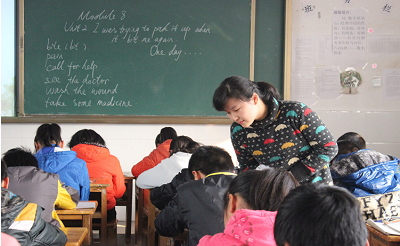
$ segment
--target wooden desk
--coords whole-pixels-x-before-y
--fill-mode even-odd
[[[84,227],[67,227],[63,228],[59,228],[66,234],[67,238],[67,241],[66,246],[81,246],[84,239],[87,235],[88,233],[88,229]]]
[[[96,203],[94,208],[88,208],[66,209],[56,209],[56,212],[58,216],[61,220],[81,220],[82,222],[82,227],[83,227],[87,228],[88,232],[86,236],[85,235],[84,243],[88,245],[90,245],[91,244],[93,232],[92,231],[92,218],[94,213],[95,213],[97,206],[97,201],[92,201]]]
[[[124,172],[124,174],[126,189],[125,194],[121,198],[116,200],[116,206],[125,206],[126,208],[125,232],[125,237],[128,242],[131,238],[131,234],[132,214],[132,206],[133,186],[133,180],[136,179],[132,174]]]
[[[369,233],[368,241],[369,239],[370,246],[400,246],[400,236],[394,235],[388,235],[379,231],[367,224],[367,228]]]
[[[100,237],[103,242],[106,239],[107,235],[107,193],[106,189],[111,185],[108,183],[101,183],[105,181],[103,181],[99,179],[93,179],[95,180],[91,180],[90,189],[90,193],[93,193],[98,192],[101,194],[100,207],[100,212],[96,212],[93,216],[93,218],[100,218],[101,220],[101,232]]]

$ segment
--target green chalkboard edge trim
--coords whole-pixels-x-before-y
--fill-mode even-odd
[[[229,125],[233,122],[229,118],[225,116],[221,117],[213,117],[191,116],[130,116],[96,115],[82,115],[76,116],[70,115],[66,116],[62,115],[36,115],[34,116],[6,117],[1,117],[1,123],[45,123],[49,122],[56,123],[77,123],[81,124],[86,123],[93,123],[116,124],[204,124]]]

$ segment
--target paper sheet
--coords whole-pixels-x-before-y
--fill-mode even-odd
[[[400,69],[384,69],[382,78],[383,88],[384,98],[389,99],[400,99]]]
[[[334,68],[317,68],[316,71],[317,94],[319,98],[324,99],[336,98],[340,96],[340,73],[338,69]]]
[[[95,202],[85,201],[79,201],[76,207],[77,208],[94,208],[95,206]]]
[[[348,66],[356,66],[365,63],[366,57],[366,14],[364,10],[360,9],[348,9],[346,10],[333,10],[333,17],[332,27],[333,33],[333,56],[335,64],[338,64]]]
[[[381,222],[374,221],[370,219],[368,219],[367,222],[370,226],[386,234],[395,235],[400,235],[400,232],[396,230],[395,230]]]

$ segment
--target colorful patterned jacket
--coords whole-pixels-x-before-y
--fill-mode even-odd
[[[248,168],[255,169],[260,164],[276,168],[283,168],[291,172],[298,181],[302,184],[316,182],[331,184],[332,180],[329,168],[329,162],[337,153],[337,145],[334,138],[315,112],[302,103],[290,101],[278,101],[274,99],[274,101],[269,108],[270,113],[264,120],[256,121],[248,128],[244,128],[238,123],[231,124],[231,133],[232,143],[237,156],[238,161],[242,171]]]

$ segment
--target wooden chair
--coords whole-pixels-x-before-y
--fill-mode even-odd
[[[136,199],[135,222],[135,245],[143,245],[154,246],[156,240],[155,235],[156,237],[154,222],[156,215],[156,209],[154,205],[150,201],[150,190],[146,189],[141,189],[136,186]]]
[[[186,228],[183,233],[174,237],[164,237],[159,235],[158,238],[158,246],[176,246],[180,245],[182,246],[186,245],[188,235],[188,231]]]
[[[67,242],[65,246],[79,246],[83,244],[84,239],[88,233],[88,229],[84,227],[66,227],[62,228],[59,228],[66,234],[67,238]]]
[[[111,185],[107,184],[93,183],[91,184],[89,200],[94,200],[98,201],[98,206],[96,211],[93,216],[93,221],[92,226],[94,230],[99,230],[100,238],[101,242],[114,243],[116,242],[117,234],[117,220],[107,222],[107,195],[106,188]],[[100,220],[100,222],[97,221]]]
[[[84,244],[89,245],[92,243],[92,239],[93,235],[92,230],[92,219],[96,209],[97,209],[98,203],[97,201],[89,201],[89,202],[93,207],[84,208],[66,209],[56,209],[56,212],[58,216],[63,222],[66,227],[83,227],[88,229],[87,235],[86,235],[84,240]]]
[[[135,245],[139,246],[140,245],[155,246],[153,245],[164,246],[172,246],[180,244],[185,246],[187,238],[187,230],[183,233],[175,237],[164,237],[157,234],[155,230],[154,220],[160,211],[151,203],[150,198],[150,190],[146,189],[142,189],[136,186],[136,193],[135,228]]]

